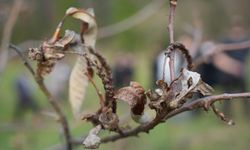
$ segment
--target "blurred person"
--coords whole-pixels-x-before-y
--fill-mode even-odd
[[[228,51],[217,54],[212,57],[212,62],[208,64],[205,64],[200,67],[203,80],[212,86],[221,85],[223,89],[223,92],[231,92],[229,93],[238,92],[242,92],[246,91],[246,85],[244,77],[245,72],[246,68],[246,60],[250,49],[242,49],[236,50]],[[245,41],[249,39],[246,31],[244,27],[240,16],[234,16],[231,27],[228,33],[228,37],[223,40],[223,43],[229,44],[230,43],[236,43]],[[232,115],[231,104],[230,100],[225,102],[223,106],[224,112],[228,115]],[[250,120],[250,101],[242,101],[244,105],[243,105],[245,113]],[[208,42],[203,45],[203,51],[208,51],[209,47],[210,47],[214,44]]]
[[[21,75],[19,76],[18,76],[15,82],[15,91],[17,95],[16,107],[14,113],[14,117],[15,119],[19,119],[24,116],[25,113],[30,110],[34,113],[35,113],[39,111],[39,107],[37,103],[36,102],[35,98],[33,97],[31,87],[30,82],[26,76],[25,75]]]
[[[116,57],[115,64],[113,69],[113,73],[114,85],[117,89],[118,88],[129,85],[129,84],[133,77],[134,73],[134,68],[133,57],[129,55],[123,55],[121,54]]]

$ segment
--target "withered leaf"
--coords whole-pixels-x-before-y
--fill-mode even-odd
[[[212,93],[214,91],[212,87],[201,80],[200,81],[197,87],[196,86],[196,90],[198,90],[201,94],[205,96],[206,95],[211,95],[211,91]]]
[[[89,9],[83,10],[85,9],[79,9],[72,7],[66,11],[66,15],[72,16],[73,18],[81,20],[83,22],[82,27],[83,27],[81,31],[81,37],[84,42],[85,45],[94,48],[95,46],[96,39],[97,33],[97,24],[95,20],[94,13],[93,9]]]
[[[79,57],[74,67],[70,77],[69,89],[70,101],[74,115],[76,118],[78,114],[79,116],[81,106],[85,95],[85,91],[88,84],[88,78],[85,73],[88,73],[89,69],[87,61],[85,58]],[[87,28],[86,32],[82,32],[81,38],[84,43],[85,46],[89,46],[94,49],[95,45],[97,32],[97,27],[94,16],[86,11],[87,10],[79,9],[71,7],[66,11],[66,15],[71,16],[74,18],[78,19],[88,24],[88,28]],[[78,43],[78,45],[74,47],[74,50],[81,52],[86,51],[83,46],[82,43]],[[61,43],[63,46],[65,41],[67,42],[72,39],[70,37],[74,34],[70,32],[69,34],[69,38],[65,38],[68,39]],[[92,32],[89,31],[91,30]]]
[[[56,48],[57,47],[65,48],[68,44],[70,44],[71,41],[74,40],[75,36],[76,38],[76,33],[74,31],[66,30],[65,32],[65,36],[57,41],[55,44]]]
[[[135,118],[142,117],[144,113],[144,107],[146,103],[146,98],[144,89],[139,83],[135,82],[130,82],[130,86],[119,89],[115,95],[115,98],[119,99],[125,102],[130,106],[131,110],[131,114],[133,119],[134,119],[137,123],[139,119],[135,119]],[[133,117],[136,116],[138,117]]]
[[[134,114],[139,115],[143,112],[144,108],[144,106],[146,103],[146,98],[144,92],[145,92],[142,86],[140,86],[140,84],[136,82],[130,82],[130,86],[119,89],[115,95],[115,98],[122,100],[127,103],[128,103],[131,108]],[[134,110],[132,109],[136,108],[138,109]]]
[[[76,64],[75,64],[70,76],[69,85],[69,98],[72,110],[75,118],[78,118],[79,114],[80,115],[82,103],[83,103],[87,86],[88,86],[88,80],[89,80],[86,74],[87,72],[88,74],[88,68],[86,59],[83,57],[79,57],[77,60]]]
[[[49,43],[49,41],[44,41],[39,48],[30,48],[28,54],[30,59],[35,60],[36,60],[38,65],[37,72],[41,75],[45,75],[51,72],[57,61],[63,59],[65,55],[62,53],[58,51],[58,47],[53,44],[55,43]],[[59,47],[63,49],[65,47]]]
[[[204,95],[210,95],[213,90],[209,85],[202,81],[200,74],[196,73],[198,72],[193,72],[188,70],[184,68],[181,73],[181,74],[178,79],[172,82],[170,86],[171,89],[175,96],[174,97],[174,98],[169,104],[170,107],[175,108],[179,106],[181,104],[188,98],[191,96],[189,95],[195,92],[199,92]]]

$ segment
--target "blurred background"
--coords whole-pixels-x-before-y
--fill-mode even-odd
[[[131,80],[139,82],[146,89],[155,87],[155,80],[160,78],[161,71],[162,51],[168,44],[167,22],[169,5],[167,0],[94,0],[74,0],[70,1],[54,0],[0,0],[0,35],[2,44],[0,54],[6,51],[6,40],[17,45],[25,51],[30,47],[37,47],[41,41],[50,38],[66,9],[72,6],[82,8],[94,7],[99,29],[99,39],[97,43],[97,49],[107,58],[113,69],[116,88],[128,85]],[[63,142],[62,131],[54,119],[54,113],[43,94],[38,88],[32,77],[19,58],[15,56],[14,52],[10,51],[7,57],[1,57],[0,74],[0,150],[41,150],[54,149],[56,144]],[[250,132],[249,128],[250,114],[250,104],[245,101],[236,101],[229,103],[221,103],[217,105],[236,122],[236,126],[229,126],[222,122],[211,112],[196,111],[191,113],[186,113],[170,120],[166,123],[159,125],[148,134],[141,133],[139,138],[133,137],[116,142],[101,145],[100,149],[109,150],[107,149],[125,150],[136,149],[140,150],[147,149],[160,150],[164,149],[217,150],[232,150],[237,149],[246,150],[250,148]],[[178,2],[175,21],[175,38],[186,46],[194,58],[198,58],[209,50],[215,43],[232,43],[245,41],[250,39],[249,33],[250,25],[249,0],[187,0]],[[218,54],[199,66],[196,70],[201,73],[204,80],[215,88],[215,93],[250,91],[250,59],[248,55],[248,49],[237,50]],[[59,102],[69,121],[71,130],[74,137],[83,137],[91,127],[89,123],[74,120],[68,102],[68,77],[75,60],[74,56],[59,63],[51,74],[45,78],[45,82],[54,96],[58,98]],[[90,84],[83,107],[83,112],[91,112],[95,111],[99,103],[94,89]],[[80,22],[69,18],[63,28],[80,32]],[[125,120],[129,109],[119,102],[120,114]],[[18,6],[19,12],[15,15],[16,19],[10,20],[11,13]],[[100,80],[96,79],[97,85],[101,88]],[[7,23],[12,21],[13,29],[7,29],[12,25]],[[84,149],[80,145],[77,149]],[[181,66],[183,62],[176,63]]]

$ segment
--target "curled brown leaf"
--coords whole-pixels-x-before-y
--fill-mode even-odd
[[[136,115],[142,115],[142,114],[144,110],[144,106],[146,103],[146,97],[144,93],[145,92],[143,88],[139,83],[135,82],[131,82],[130,85],[130,86],[119,89],[115,95],[115,98],[119,99],[127,103],[131,108],[132,113]]]
[[[171,83],[170,88],[171,89],[173,94],[174,94],[173,100],[169,103],[169,105],[171,108],[175,108],[180,107],[180,105],[184,104],[187,99],[192,97],[193,93],[195,92],[199,92],[204,95],[210,95],[213,90],[209,85],[202,81],[200,74],[196,72],[190,71],[184,68],[185,69],[182,69],[181,75],[175,80]]]
[[[144,123],[149,121],[150,119],[144,112],[144,110],[146,102],[146,96],[144,88],[138,83],[136,82],[132,82],[131,81],[130,86],[119,89],[115,95],[115,98],[119,99],[125,102],[130,106],[131,110],[131,116],[133,120],[139,123]]]

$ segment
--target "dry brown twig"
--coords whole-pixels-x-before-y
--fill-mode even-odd
[[[174,21],[175,11],[177,4],[177,0],[169,0],[170,4],[169,15],[168,22],[169,22],[168,26],[169,36],[170,44],[173,43],[174,43]],[[170,77],[170,81],[173,81],[175,77],[175,72],[174,68],[175,62],[174,63],[175,51],[173,50],[169,53],[170,54],[165,56],[165,57],[169,57],[170,60],[169,61]],[[164,66],[163,66],[164,68],[166,67]]]
[[[68,122],[65,116],[60,108],[59,103],[58,105],[57,100],[55,100],[45,85],[43,81],[43,77],[40,74],[36,73],[29,62],[26,58],[21,52],[21,50],[17,47],[15,45],[11,44],[9,47],[17,52],[17,53],[20,57],[24,63],[24,64],[30,72],[34,78],[40,89],[44,94],[47,98],[52,107],[55,111],[58,116],[58,122],[61,124],[63,131],[65,139],[67,145],[66,146],[67,150],[71,150],[72,148],[71,138],[70,131],[69,127]]]
[[[195,109],[204,108],[207,112],[211,106],[214,110],[213,105],[216,101],[218,101],[229,100],[243,98],[250,98],[250,93],[238,93],[234,94],[224,94],[202,98],[196,100],[188,104],[186,104],[179,108],[167,114],[167,112],[163,112],[163,113],[161,116],[157,117],[151,122],[147,124],[143,125],[141,125],[133,129],[131,129],[127,131],[125,131],[123,135],[119,135],[119,134],[108,136],[101,139],[101,142],[104,143],[117,141],[117,140],[129,137],[133,137],[133,136],[137,137],[139,133],[143,133],[141,132],[147,133],[154,128],[154,127],[163,122],[162,119],[167,120],[181,113],[188,111],[197,110]],[[81,144],[82,140],[73,140],[72,143],[77,145],[80,144]],[[224,120],[229,124],[233,122],[230,120]]]

